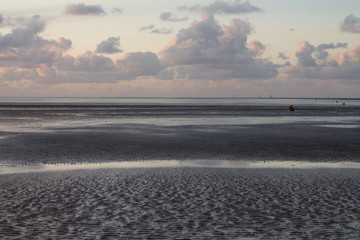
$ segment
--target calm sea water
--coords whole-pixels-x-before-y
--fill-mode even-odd
[[[23,105],[29,105],[33,104],[48,105],[76,104],[83,105],[212,105],[219,106],[217,105],[244,106],[287,106],[290,104],[312,106],[324,105],[328,106],[332,106],[336,103],[340,104],[344,103],[347,105],[356,106],[360,106],[360,98],[355,99],[353,98],[344,98],[340,99],[330,98],[321,98],[317,99],[311,98],[0,98],[0,106],[9,104],[16,105],[18,104]]]
[[[322,99],[256,98],[0,98],[0,131],[35,131],[56,128],[117,124],[147,124],[163,126],[202,125],[242,125],[296,123],[305,123],[329,127],[356,128],[360,127],[360,99]],[[292,113],[288,109],[288,105],[294,105],[296,110]]]

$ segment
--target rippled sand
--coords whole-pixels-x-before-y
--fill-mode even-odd
[[[62,171],[0,175],[0,238],[17,239],[203,239],[360,239],[360,169],[236,169],[226,168],[186,167],[181,168],[104,169]]]

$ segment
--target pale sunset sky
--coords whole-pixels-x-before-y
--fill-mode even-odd
[[[233,97],[256,97],[260,96],[287,97],[360,97],[360,3],[355,0],[255,0],[248,1],[234,0],[183,0],[179,1],[163,0],[154,1],[144,0],[85,0],[81,1],[43,0],[32,1],[24,0],[1,0],[0,5],[0,97]]]

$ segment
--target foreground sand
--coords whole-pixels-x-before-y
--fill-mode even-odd
[[[186,168],[104,169],[12,174],[0,175],[0,227],[0,238],[11,239],[235,239],[360,239],[360,169],[245,169],[217,168]]]

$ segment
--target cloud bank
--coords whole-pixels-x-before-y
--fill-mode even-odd
[[[45,27],[46,23],[41,17],[37,15],[27,19],[23,18],[20,25],[14,28],[10,33],[0,36],[0,83],[7,83],[25,81],[52,84],[66,83],[107,82],[115,82],[121,80],[128,80],[135,79],[140,76],[155,75],[164,68],[161,64],[156,54],[147,52],[128,53],[116,60],[87,51],[74,57],[66,53],[71,48],[72,44],[71,40],[61,37],[56,40],[46,39],[40,36]],[[110,54],[123,52],[119,47],[119,37],[111,37],[97,45],[96,53],[103,53]]]
[[[221,24],[215,19],[215,14],[231,14],[235,12],[242,13],[258,11],[251,8],[245,8],[244,2],[238,1],[227,3],[216,1],[208,5],[195,6],[193,10],[211,14],[204,14],[202,19],[191,23],[186,27],[177,32],[169,43],[157,54],[148,51],[124,53],[120,46],[120,38],[115,35],[102,41],[95,48],[94,52],[88,51],[75,55],[71,55],[69,50],[73,46],[71,40],[63,37],[55,39],[46,39],[44,32],[47,22],[38,15],[28,18],[0,18],[0,26],[6,27],[5,33],[0,36],[0,86],[18,86],[36,84],[43,86],[67,84],[69,86],[87,84],[123,84],[127,86],[127,82],[121,80],[133,80],[140,89],[144,83],[148,87],[155,81],[160,86],[171,86],[176,94],[176,86],[200,91],[209,84],[215,88],[227,85],[237,87],[251,84],[264,86],[265,81],[269,87],[285,89],[284,84],[290,85],[293,80],[299,86],[305,81],[326,80],[351,80],[347,82],[359,81],[360,71],[360,43],[356,44],[349,49],[347,43],[343,42],[325,43],[314,45],[307,41],[302,41],[295,53],[296,63],[290,64],[288,55],[278,51],[277,58],[287,62],[283,65],[275,64],[268,59],[264,57],[268,45],[258,40],[248,38],[254,31],[254,27],[246,20],[235,18],[231,19],[227,24]],[[138,31],[149,31],[149,33],[166,34],[173,33],[174,29],[164,28],[157,28],[151,24],[142,26]],[[175,21],[179,19],[170,13],[162,20]],[[226,6],[241,6],[230,11]],[[350,24],[359,24],[353,20],[348,20],[348,29]],[[87,10],[88,14],[95,14],[93,10]],[[105,54],[119,54],[111,57]],[[215,4],[220,4],[215,12]],[[353,25],[350,30],[355,32]],[[228,86],[227,91],[233,91]]]

